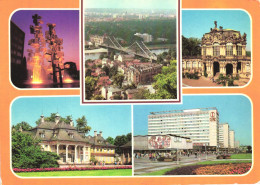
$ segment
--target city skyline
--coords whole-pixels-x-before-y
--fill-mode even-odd
[[[84,115],[86,117],[88,126],[92,128],[88,134],[93,136],[95,131],[103,131],[104,138],[107,138],[109,136],[114,137],[118,135],[124,135],[132,132],[131,115],[131,106],[127,105],[113,106],[113,108],[110,106],[97,106],[93,105],[89,106],[84,105],[80,105],[80,97],[76,96],[71,96],[67,97],[24,97],[16,99],[13,103],[11,107],[11,124],[14,125],[23,121],[27,122],[33,127],[37,126],[35,122],[39,119],[42,114],[46,117],[49,117],[51,113],[56,113],[58,112],[61,117],[72,116],[73,121],[76,126],[76,119]]]
[[[118,1],[119,0],[101,0],[97,1],[93,0],[84,0],[84,9],[89,8],[105,8],[124,9],[177,9],[177,0],[167,0],[163,1],[157,0],[134,0],[128,1],[130,0],[121,0],[119,4]]]
[[[235,130],[235,136],[236,140],[239,140],[241,145],[252,145],[252,131],[251,104],[248,98],[244,96],[240,95],[183,95],[183,104],[175,105],[151,105],[147,106],[143,105],[135,105],[133,110],[134,120],[133,126],[134,130],[133,135],[148,135],[148,115],[150,115],[150,112],[166,111],[173,110],[196,109],[201,108],[216,107],[219,113],[219,123],[228,123],[230,126],[230,130]]]
[[[56,25],[55,29],[58,37],[63,39],[63,43],[64,61],[65,62],[71,61],[76,63],[78,70],[79,68],[79,29],[79,10],[19,10],[14,13],[11,18],[11,21],[15,23],[25,34],[24,51],[24,55],[27,59],[28,57],[27,49],[31,49],[31,45],[28,45],[28,41],[33,38],[33,34],[30,34],[30,25],[34,25],[32,17],[35,13],[42,17],[43,24],[41,24],[42,28],[42,32],[45,39],[45,33],[48,29],[47,23],[55,23]],[[45,48],[48,48],[47,43]]]
[[[200,39],[202,38],[203,34],[210,32],[210,28],[214,28],[214,21],[217,21],[217,27],[222,26],[224,30],[225,29],[230,29],[240,31],[240,32],[242,36],[245,32],[247,35],[247,43],[246,47],[247,51],[251,51],[251,21],[248,13],[242,10],[182,10],[182,35],[188,38],[190,37],[194,37]]]

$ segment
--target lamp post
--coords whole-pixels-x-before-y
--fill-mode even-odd
[[[206,159],[207,161],[207,147],[206,149],[207,143],[205,143],[205,149]]]

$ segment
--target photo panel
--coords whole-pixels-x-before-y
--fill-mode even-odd
[[[244,87],[250,83],[252,76],[252,32],[251,28],[252,26],[250,14],[244,10],[227,9],[223,10],[214,9],[210,10],[194,9],[183,9],[182,12],[182,86],[187,88],[194,87],[198,88],[201,87]]]
[[[79,88],[80,49],[79,38],[79,10],[60,9],[58,10],[36,9],[19,9],[13,13],[10,17],[10,79],[12,83],[16,88],[23,89],[62,88]]]
[[[111,176],[132,176],[132,117],[130,105],[110,106],[82,106],[79,104],[80,100],[80,96],[57,96],[53,97],[49,96],[47,97],[19,97],[14,100],[11,106],[11,122],[10,126],[11,132],[11,169],[14,174],[19,177],[35,177],[39,178],[46,177],[71,177],[75,176],[88,177],[100,176],[104,177]]]
[[[253,166],[253,160],[252,111],[252,107],[251,100],[246,96],[241,94],[227,95],[215,95],[183,95],[183,105],[134,105],[133,112],[134,117],[133,146],[134,175],[137,176],[198,176],[219,175],[223,176],[238,175],[247,175]]]
[[[180,4],[179,0],[168,0],[164,1],[154,0],[132,0],[120,1],[114,0],[110,1],[102,0],[98,1],[90,0],[81,0],[83,45],[82,50],[82,82],[81,93],[82,103],[107,103],[111,102],[128,103],[132,103],[181,102],[181,95],[179,53],[178,42],[179,44],[180,10]]]

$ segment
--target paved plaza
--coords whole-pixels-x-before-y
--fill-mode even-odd
[[[214,160],[216,159],[216,155],[212,154],[207,155],[203,154],[201,156],[195,157],[195,155],[186,156],[182,156],[180,157],[180,161],[178,161],[178,165],[176,161],[170,162],[163,162],[153,161],[149,160],[148,155],[147,157],[135,158],[134,159],[134,175],[143,175],[141,174],[152,172],[170,168],[172,168],[185,165],[193,164],[198,162],[210,160]]]

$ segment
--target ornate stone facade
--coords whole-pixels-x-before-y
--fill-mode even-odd
[[[240,78],[250,79],[251,73],[251,57],[246,57],[246,52],[247,36],[245,32],[242,36],[240,31],[229,29],[224,29],[220,26],[218,29],[216,20],[215,23],[215,27],[211,29],[209,33],[205,33],[202,38],[201,43],[201,57],[189,57],[185,58],[184,56],[182,63],[183,73],[189,72],[190,73],[198,72],[200,76],[206,74],[210,77],[218,76],[219,74],[234,76],[239,75]]]

